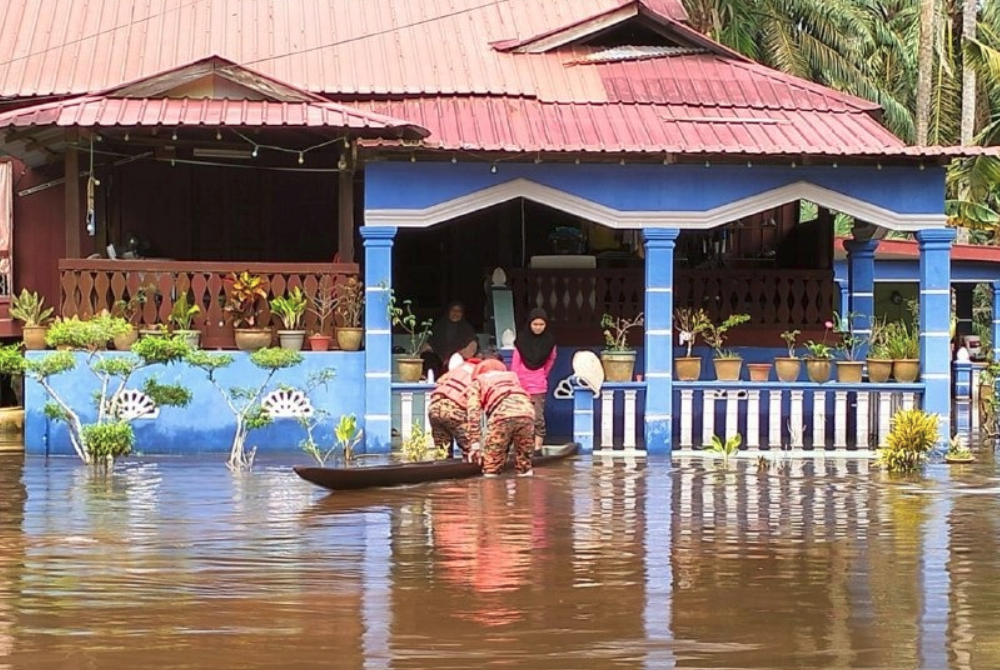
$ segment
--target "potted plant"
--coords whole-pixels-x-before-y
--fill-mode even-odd
[[[869,339],[869,347],[866,361],[869,381],[873,383],[886,383],[892,375],[893,363],[889,350],[887,336],[887,325],[885,320],[872,319],[871,332]]]
[[[300,326],[308,305],[308,300],[300,287],[295,287],[291,290],[271,300],[270,304],[272,315],[279,318],[283,327],[277,331],[281,348],[297,351],[301,351],[305,339],[306,331]]]
[[[427,319],[420,321],[413,312],[411,300],[404,300],[401,304],[397,304],[394,295],[390,294],[388,309],[391,323],[403,329],[408,336],[408,346],[404,355],[397,359],[400,381],[410,383],[419,381],[423,370],[423,360],[420,356],[421,351],[432,333],[433,320]]]
[[[261,306],[266,303],[268,292],[267,280],[259,275],[255,275],[247,271],[238,273],[234,272],[227,277],[228,291],[228,301],[224,308],[232,320],[237,348],[243,351],[255,351],[270,345],[272,337],[270,329],[261,327]]]
[[[326,325],[332,318],[336,304],[333,279],[330,275],[325,275],[321,281],[316,293],[309,297],[310,303],[307,310],[316,316],[318,321],[317,330],[308,336],[311,351],[328,351],[332,337],[326,333]]]
[[[640,312],[633,320],[604,313],[600,322],[605,340],[605,346],[600,355],[605,374],[605,380],[609,382],[627,382],[632,381],[636,357],[636,351],[627,343],[629,330],[642,326],[644,322],[644,315]]]
[[[674,315],[674,324],[678,331],[681,344],[686,345],[686,355],[682,357],[677,357],[675,361],[676,374],[679,381],[696,381],[700,378],[701,366],[701,358],[693,355],[693,348],[698,337],[705,329],[710,322],[706,313],[703,309],[686,307],[675,310]]]
[[[796,345],[797,339],[801,332],[800,330],[787,330],[780,334],[787,347],[788,357],[775,357],[775,366],[776,374],[779,380],[785,383],[792,383],[798,380],[801,370],[801,360],[796,353]]]
[[[200,344],[200,331],[192,328],[192,322],[194,317],[202,311],[197,304],[189,303],[187,293],[181,293],[176,300],[168,319],[172,325],[174,334],[179,336],[193,349],[197,349]]]
[[[115,349],[121,351],[129,351],[140,335],[137,324],[141,311],[147,300],[146,287],[139,287],[134,294],[130,295],[128,299],[120,299],[116,302],[112,311],[113,315],[125,320],[130,329],[125,334],[115,337],[113,341]]]
[[[356,351],[360,350],[363,338],[363,330],[361,321],[364,305],[364,285],[357,277],[351,276],[347,281],[337,285],[335,292],[335,309],[342,322],[336,329],[336,335],[339,348],[346,351]]]
[[[53,313],[53,308],[44,306],[45,300],[36,292],[30,292],[23,288],[20,294],[12,297],[10,308],[10,316],[22,322],[22,331],[25,350],[44,350],[46,346],[46,338],[47,324]]]
[[[805,364],[808,378],[815,383],[823,383],[829,380],[832,368],[833,348],[826,343],[827,337],[834,325],[831,321],[826,321],[823,342],[816,342],[811,340],[804,345],[807,351]]]
[[[856,315],[849,313],[842,317],[834,312],[834,332],[841,338],[835,347],[842,352],[843,359],[837,362],[837,381],[843,383],[858,384],[862,381],[864,362],[857,360],[858,348],[864,344],[865,339],[854,334],[853,327],[853,321]]]
[[[892,373],[896,381],[903,383],[912,383],[916,381],[920,373],[919,350],[919,340],[915,328],[911,328],[902,322],[890,322],[886,327],[887,353],[893,359]]]
[[[750,317],[746,314],[735,314],[728,317],[718,325],[709,322],[704,331],[703,337],[708,346],[712,347],[717,380],[722,381],[739,381],[742,365],[742,357],[734,351],[724,349],[724,345],[727,338],[727,333],[733,328],[749,321]]]
[[[106,349],[108,342],[128,331],[129,325],[123,319],[111,316],[106,310],[90,319],[81,319],[77,316],[55,319],[49,328],[46,337],[46,342],[49,346],[61,350],[86,350],[92,352]]]
[[[957,435],[952,437],[949,444],[949,448],[945,455],[945,462],[950,464],[971,463],[975,461],[975,457],[961,436]]]

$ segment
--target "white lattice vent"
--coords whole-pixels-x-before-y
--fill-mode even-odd
[[[272,418],[287,418],[308,417],[313,415],[314,409],[308,396],[300,390],[292,389],[279,389],[265,396],[261,404],[264,411]]]
[[[154,419],[158,417],[160,409],[152,399],[140,390],[134,389],[126,389],[111,401],[110,413],[118,416],[122,419],[128,421],[140,419]]]

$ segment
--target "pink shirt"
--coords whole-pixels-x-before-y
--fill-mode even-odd
[[[525,366],[517,349],[514,350],[511,370],[516,373],[523,388],[529,395],[547,394],[549,374],[556,360],[556,346],[552,351],[542,367],[534,370],[530,369]]]

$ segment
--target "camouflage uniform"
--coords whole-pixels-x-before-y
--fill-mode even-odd
[[[510,448],[514,448],[515,472],[522,475],[532,471],[531,458],[534,446],[534,424],[535,412],[529,397],[520,386],[513,372],[490,372],[480,376],[470,387],[468,413],[469,433],[473,443],[481,442],[481,419],[484,411],[486,415],[486,440],[483,446],[483,474],[498,474],[503,470]]]
[[[467,362],[439,378],[437,385],[430,395],[428,414],[435,448],[446,450],[450,458],[453,453],[453,440],[457,442],[464,458],[468,460],[471,443],[468,427],[468,396],[474,364]]]

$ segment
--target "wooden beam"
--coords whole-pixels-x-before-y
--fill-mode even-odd
[[[341,170],[338,175],[338,252],[341,263],[354,263],[354,236],[355,232],[354,211],[354,170],[350,168]]]
[[[81,235],[79,173],[79,153],[75,146],[77,139],[77,131],[74,129],[67,131],[67,147],[64,164],[64,184],[65,258],[79,258],[81,251]]]

